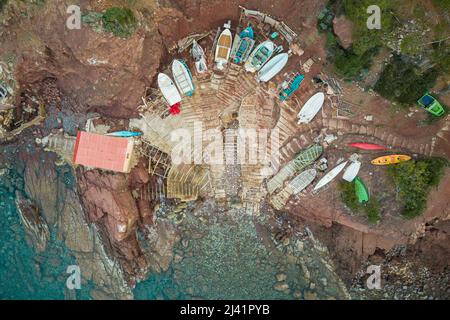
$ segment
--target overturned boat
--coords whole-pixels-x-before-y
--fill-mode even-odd
[[[290,181],[288,185],[291,190],[293,195],[296,195],[302,191],[306,188],[313,182],[317,175],[317,171],[314,169],[310,169],[301,173],[297,176],[291,181]]]
[[[231,31],[227,28],[222,31],[222,32],[219,37],[216,46],[215,57],[215,61],[218,69],[220,70],[224,69],[225,66],[228,62],[230,56],[232,44],[232,36]]]
[[[194,40],[192,46],[191,52],[195,63],[196,71],[200,74],[204,73],[208,70],[207,65],[206,56],[202,47]]]
[[[266,82],[270,80],[276,75],[284,68],[288,61],[288,57],[289,57],[287,53],[281,53],[269,60],[259,72],[258,75],[258,80],[262,82]]]
[[[364,150],[372,150],[370,151],[379,150],[385,150],[387,149],[383,146],[376,144],[360,142],[357,142],[353,143],[349,143],[348,145],[351,147],[353,147]]]
[[[189,69],[182,61],[175,59],[172,64],[172,74],[174,78],[177,87],[180,93],[186,96],[191,96],[194,92],[194,85],[192,80],[192,76]]]
[[[359,177],[356,177],[354,181],[355,185],[355,193],[358,199],[358,202],[361,203],[368,202],[370,197],[369,192],[367,188],[363,182]]]
[[[171,114],[176,114],[180,112],[179,108],[181,100],[181,96],[176,86],[169,76],[163,73],[158,73],[158,86],[163,96],[169,105],[171,109]]]
[[[396,164],[407,161],[411,160],[411,157],[406,155],[389,155],[385,156],[382,156],[375,159],[370,162],[374,165],[387,165]]]
[[[339,175],[339,174],[344,168],[348,162],[349,161],[345,161],[334,168],[330,171],[324,176],[322,178],[316,185],[313,190],[314,191],[315,191],[323,187],[329,183],[335,178]]]
[[[343,179],[349,182],[351,182],[355,179],[358,174],[361,167],[361,162],[359,161],[355,161],[351,163],[345,171],[343,175]]]
[[[269,60],[272,55],[274,51],[275,47],[274,43],[268,40],[267,40],[257,46],[251,54],[246,62],[244,66],[246,71],[251,72],[255,72],[261,69],[264,64]]]
[[[245,62],[248,58],[255,44],[253,28],[250,26],[245,29],[238,35],[236,35],[236,47],[233,48],[231,56],[235,64],[239,64]]]
[[[298,115],[298,124],[303,123],[310,123],[320,110],[324,104],[325,96],[322,92],[319,92],[311,97],[304,105]]]

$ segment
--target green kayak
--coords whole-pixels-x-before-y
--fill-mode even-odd
[[[356,195],[358,199],[359,203],[368,202],[369,200],[369,193],[366,187],[362,181],[359,177],[356,177],[354,181],[355,183],[355,189]]]

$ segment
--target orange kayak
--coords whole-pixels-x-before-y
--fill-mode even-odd
[[[411,157],[406,155],[388,155],[390,156],[385,156],[379,157],[371,161],[372,164],[375,165],[385,165],[396,164],[402,162],[411,160]]]

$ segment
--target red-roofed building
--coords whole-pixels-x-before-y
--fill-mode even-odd
[[[132,138],[128,138],[116,137],[80,131],[78,131],[73,158],[73,162],[80,165],[114,171],[128,173],[131,169],[130,163],[133,150],[134,142]]]

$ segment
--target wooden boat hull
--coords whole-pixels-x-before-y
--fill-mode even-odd
[[[383,146],[377,144],[358,142],[353,143],[347,144],[351,147],[353,147],[364,150],[385,150],[387,149]]]
[[[266,82],[269,81],[276,75],[284,68],[288,61],[288,57],[289,57],[287,53],[281,53],[269,60],[259,72],[258,75],[258,80],[262,82]]]
[[[310,123],[320,110],[324,104],[325,96],[322,92],[319,92],[311,97],[305,104],[301,110],[298,115],[298,123]]]
[[[347,165],[348,161],[345,161],[334,168],[325,175],[316,185],[313,190],[317,190],[323,187],[329,183],[335,178],[339,175],[339,174],[344,168]]]
[[[215,63],[216,61],[218,69],[223,69],[224,67],[228,62],[230,56],[232,45],[232,35],[230,30],[228,29],[224,29],[220,35],[217,42],[216,46],[215,57]]]
[[[406,155],[390,155],[386,156],[382,156],[372,160],[371,163],[374,165],[385,165],[398,164],[398,163],[407,161],[411,160],[411,157]]]
[[[207,66],[206,57],[203,49],[194,39],[192,47],[192,55],[194,59],[196,69],[197,73],[201,74],[206,72],[208,70]]]
[[[314,169],[310,169],[303,172],[298,175],[292,180],[289,183],[289,187],[292,191],[293,193],[291,194],[295,195],[301,192],[313,182],[317,175],[317,171]]]
[[[264,41],[256,47],[252,53],[251,53],[244,66],[245,70],[252,73],[257,71],[261,69],[265,63],[269,60],[272,55],[275,48],[275,46],[273,42],[269,41]],[[261,53],[265,52],[262,59],[260,59],[259,60]]]
[[[176,105],[177,103],[181,102],[181,96],[176,86],[172,80],[169,76],[163,73],[159,73],[158,78],[158,85],[161,92],[163,96],[167,102],[170,106]]]
[[[175,59],[172,64],[172,74],[174,78],[175,83],[180,93],[187,96],[192,96],[192,95],[194,91],[194,85],[192,81],[191,75],[189,71],[185,65],[180,61],[176,59]]]

